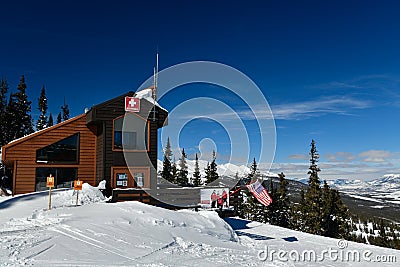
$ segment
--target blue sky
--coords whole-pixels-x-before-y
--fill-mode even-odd
[[[2,4],[0,19],[1,32],[0,51],[0,75],[7,77],[11,89],[15,90],[21,74],[25,75],[30,99],[35,108],[42,84],[46,87],[50,110],[56,117],[65,96],[73,116],[81,114],[84,109],[130,90],[135,90],[153,74],[155,51],[160,52],[160,70],[185,62],[199,60],[219,62],[237,69],[247,75],[260,89],[270,105],[276,124],[276,152],[272,171],[284,171],[290,177],[305,177],[310,141],[315,138],[321,156],[320,163],[323,178],[348,177],[362,179],[375,178],[387,173],[400,173],[399,113],[400,109],[400,19],[398,12],[400,5],[399,1],[257,1],[251,2],[207,1],[8,1]],[[221,163],[235,144],[229,141],[229,135],[221,122],[203,119],[188,122],[182,131],[179,142],[192,155],[196,152],[201,141],[203,146],[212,147],[215,142]],[[168,109],[172,109],[182,102],[195,97],[206,96],[224,101],[235,110],[239,110],[242,102],[224,89],[205,84],[193,84],[178,88],[159,101]],[[260,153],[259,139],[254,122],[248,120],[244,122],[248,130],[251,147],[250,156]],[[33,117],[38,115],[37,109],[33,108]]]

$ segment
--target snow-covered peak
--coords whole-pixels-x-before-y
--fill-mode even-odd
[[[219,176],[234,177],[238,174],[238,178],[247,176],[250,172],[250,168],[244,165],[237,165],[230,163],[225,163],[223,164],[218,164],[217,167],[217,171],[219,175]],[[193,174],[195,169],[195,160],[185,160],[187,161],[188,171],[188,177],[192,177]],[[207,166],[208,161],[204,160],[198,160],[199,165],[199,169],[202,176],[203,178],[205,175],[205,169]],[[261,175],[269,177],[278,177],[278,175],[277,174],[266,171],[260,170]],[[160,160],[158,160],[158,171],[161,171],[163,167],[163,162]],[[177,166],[179,165],[179,161],[176,161]]]
[[[367,183],[373,186],[383,186],[393,188],[393,187],[400,188],[400,175],[398,174],[387,174],[382,177],[371,181]]]

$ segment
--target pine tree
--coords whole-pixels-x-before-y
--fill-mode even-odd
[[[387,247],[389,247],[389,242],[388,237],[386,231],[387,225],[382,218],[381,220],[380,218],[379,227],[379,235],[376,239],[375,241],[377,245]]]
[[[49,127],[53,126],[54,122],[53,124],[53,117],[51,113],[50,113],[47,125]]]
[[[276,194],[275,198],[273,198],[273,203],[276,202],[277,204],[277,225],[282,227],[286,227],[286,229],[289,225],[290,217],[290,206],[289,208],[290,203],[288,193],[288,189],[287,187],[288,183],[283,172],[278,175],[279,177],[279,187]]]
[[[335,211],[331,210],[334,208],[333,205],[333,195],[331,191],[331,190],[325,180],[324,179],[324,183],[322,191],[322,195],[323,207],[321,216],[322,220],[321,225],[322,223],[322,227],[324,230],[323,235],[325,236],[334,237],[337,230],[333,222],[331,217],[331,213]]]
[[[312,140],[310,154],[310,165],[308,173],[310,176],[306,193],[304,195],[304,190],[301,191],[301,197],[299,205],[293,208],[293,221],[289,224],[293,229],[315,234],[339,238],[346,238],[351,230],[351,226],[348,222],[349,218],[349,213],[347,208],[341,200],[339,192],[336,190],[331,189],[325,181],[322,190],[318,173],[320,170],[317,165],[318,159],[319,157],[314,140]]]
[[[210,164],[211,163],[207,162],[207,165],[205,169],[203,170],[205,170],[205,174],[206,184],[209,184],[211,181],[211,173]]]
[[[164,152],[163,166],[163,170],[161,172],[161,176],[166,180],[171,183],[174,183],[174,178],[172,174],[172,166],[171,162],[172,158],[172,153],[171,148],[170,141],[169,137],[168,137],[166,146]]]
[[[199,167],[198,156],[196,152],[195,159],[195,166],[193,176],[193,185],[196,186],[201,186],[202,184],[200,172]]]
[[[36,129],[39,130],[41,130],[47,127],[48,125],[46,113],[48,108],[46,95],[45,93],[45,89],[44,84],[42,87],[40,96],[38,100],[38,109],[40,112],[41,113],[36,125]]]
[[[278,215],[279,207],[279,201],[274,201],[279,198],[277,195],[277,191],[274,186],[273,183],[272,179],[270,179],[269,182],[268,190],[270,197],[274,200],[271,204],[266,207],[263,204],[263,207],[259,206],[256,207],[255,213],[259,213],[262,212],[264,213],[264,217],[262,222],[269,223],[273,225],[277,225],[278,221],[279,213]],[[262,211],[265,209],[265,212]]]
[[[24,75],[22,75],[19,83],[17,87],[17,92],[12,94],[11,93],[10,101],[8,107],[8,112],[10,124],[10,141],[24,136],[29,134],[33,132],[33,127],[31,113],[31,103],[28,99],[26,92],[27,87],[25,81]]]
[[[243,205],[243,209],[244,217],[247,219],[262,222],[270,222],[266,220],[265,221],[266,215],[264,214],[268,211],[264,210],[265,206],[258,202],[258,201],[252,194],[249,190],[245,190],[243,196],[244,201]]]
[[[183,147],[182,151],[181,156],[179,163],[179,169],[177,179],[177,184],[182,186],[186,186],[188,183],[188,167],[186,161],[186,154]]]
[[[289,226],[292,229],[300,231],[306,231],[305,220],[305,215],[307,211],[306,203],[305,198],[305,192],[304,188],[301,188],[300,193],[300,199],[298,205],[293,205],[291,209],[292,211],[292,219]]]
[[[255,158],[253,158],[253,162],[251,166],[250,167],[250,173],[248,174],[246,183],[250,183],[253,180],[258,176],[258,170],[257,170],[258,168],[257,163]]]
[[[57,117],[57,124],[58,124],[62,122],[62,117],[61,112],[60,112]]]
[[[16,114],[16,105],[13,98],[12,97],[10,93],[9,100],[7,103],[5,115],[5,119],[4,124],[5,132],[3,132],[3,135],[5,143],[6,144],[13,140],[15,136],[15,127],[14,123]]]
[[[61,107],[62,111],[62,117],[63,121],[65,121],[69,119],[69,112],[70,114],[68,106],[65,101],[65,97],[64,99],[64,105]]]
[[[271,218],[269,216],[274,207],[271,207],[272,203],[267,208],[257,200],[249,190],[245,190],[245,195],[243,196],[246,200],[243,204],[243,211],[247,219],[254,220],[261,222],[271,222]],[[247,184],[252,180],[256,180],[258,177],[258,173],[257,164],[254,157],[254,159],[250,172],[244,182]],[[271,188],[273,191],[273,187],[274,186],[270,185],[269,189],[270,197],[271,195]]]
[[[178,171],[176,164],[176,161],[174,156],[173,162],[171,168],[171,170],[172,178],[171,178],[173,183],[177,183]]]
[[[211,162],[208,167],[210,168],[208,169],[209,173],[207,179],[207,184],[209,184],[213,182],[219,178],[218,172],[217,172],[216,155],[215,151],[213,151],[213,158]]]
[[[7,135],[8,131],[6,122],[7,118],[8,117],[6,112],[7,104],[7,95],[9,88],[7,81],[5,77],[3,77],[0,83],[0,147],[8,143],[8,139]]]
[[[320,170],[317,164],[319,158],[314,139],[311,143],[310,158],[310,165],[308,173],[310,176],[308,183],[309,186],[306,192],[305,197],[305,204],[307,208],[307,212],[308,213],[304,214],[306,222],[306,231],[313,234],[317,234],[322,235],[323,231],[321,224],[322,216],[322,197],[320,184],[320,180],[318,174]]]

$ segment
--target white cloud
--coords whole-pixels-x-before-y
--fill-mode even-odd
[[[329,153],[325,155],[325,161],[321,160],[318,164],[321,170],[320,177],[323,180],[336,179],[341,178],[354,179],[369,180],[378,178],[390,173],[400,173],[400,153],[383,150],[369,150],[356,154],[349,152],[341,152]],[[284,172],[288,178],[308,178],[308,173],[307,175],[309,164],[307,160],[302,163],[274,163],[271,168],[271,171],[277,173]],[[306,155],[298,154],[293,154],[288,157],[294,159],[299,158]]]
[[[333,154],[331,153],[326,154],[325,157],[328,161],[329,162],[350,162],[356,159],[356,157],[353,153],[349,152],[337,152]]]
[[[363,162],[367,162],[380,163],[385,162],[389,159],[392,158],[393,154],[392,152],[383,150],[370,150],[368,151],[362,152],[358,155],[362,160]]]
[[[309,158],[310,157],[306,154],[292,154],[287,157],[288,159],[299,160],[308,160]]]
[[[250,109],[241,109],[236,111],[222,112],[218,112],[218,110],[213,110],[212,113],[207,114],[206,109],[203,115],[205,118],[209,117],[221,122],[222,121],[228,121],[236,118],[237,114],[242,119],[247,120],[262,119],[293,120],[301,120],[313,117],[317,117],[329,114],[351,115],[351,110],[359,109],[363,109],[371,107],[371,103],[365,100],[361,100],[346,96],[332,96],[328,97],[323,97],[307,101],[273,105],[270,107],[272,112],[265,105],[251,106]],[[178,118],[188,120],[194,117],[190,114],[182,114]]]
[[[331,113],[343,115],[349,115],[349,111],[355,109],[362,109],[369,108],[371,105],[369,101],[362,100],[358,100],[350,97],[342,96],[332,96],[330,97],[325,97],[309,101],[276,105],[271,107],[273,114],[275,119],[290,120],[298,120],[325,115]]]

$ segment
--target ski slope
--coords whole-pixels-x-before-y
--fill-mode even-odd
[[[54,192],[52,210],[47,210],[48,197],[46,192],[25,195],[12,198],[0,198],[0,266],[18,266],[23,265],[46,266],[213,266],[385,266],[396,266],[400,260],[400,251],[316,236],[256,222],[247,221],[237,218],[220,219],[214,211],[204,211],[197,212],[189,210],[171,211],[137,202],[107,203],[97,188],[85,184],[79,196],[79,206],[75,207],[76,196],[72,190]],[[359,253],[360,258],[340,258],[340,253],[344,254],[355,250]],[[398,262],[396,263],[371,262],[383,259]]]

